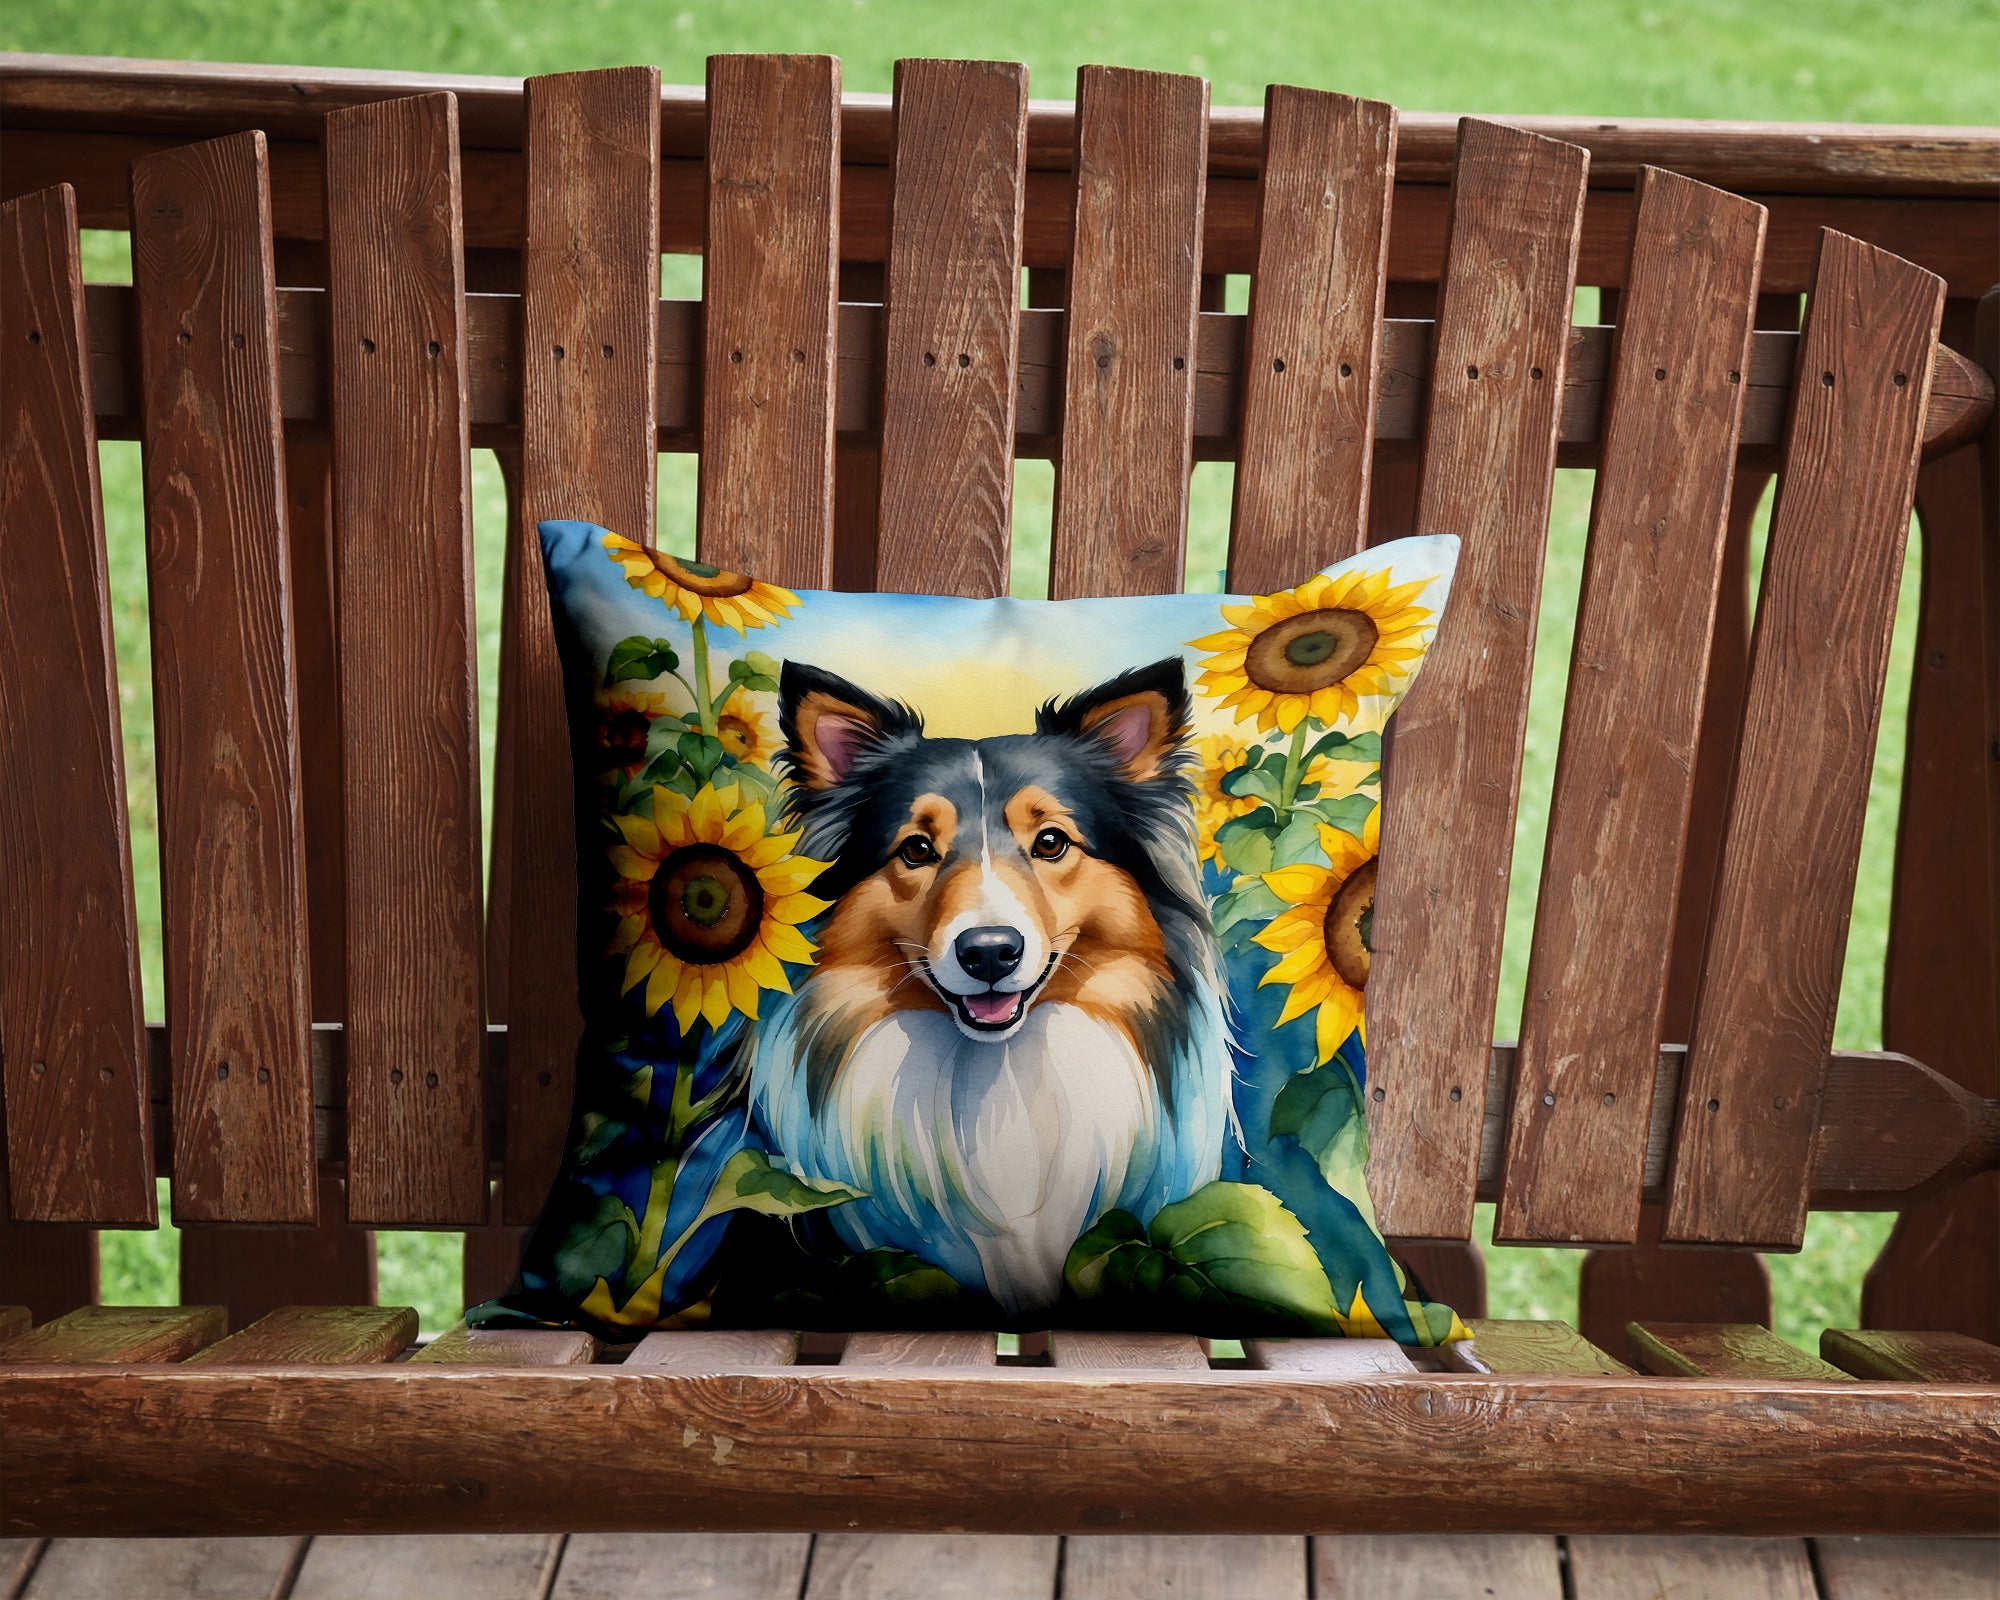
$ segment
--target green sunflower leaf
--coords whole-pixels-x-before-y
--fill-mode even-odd
[[[1212,911],[1212,924],[1217,935],[1221,936],[1238,924],[1251,921],[1266,922],[1280,913],[1286,903],[1258,878],[1244,878],[1217,899]]]
[[[633,636],[622,640],[612,648],[605,669],[603,681],[607,686],[628,680],[650,680],[678,668],[679,659],[670,642],[662,638],[648,639],[642,636]]]
[[[770,665],[768,670],[749,657],[730,661],[728,675],[730,683],[753,692],[776,693],[778,689],[776,665],[760,652],[752,652],[751,655]]]
[[[617,1279],[623,1276],[639,1226],[629,1207],[615,1196],[601,1196],[589,1214],[573,1222],[552,1257],[560,1292],[577,1297],[587,1293],[599,1278]]]
[[[1343,761],[1371,761],[1379,763],[1382,755],[1380,733],[1370,731],[1350,735],[1334,730],[1324,735],[1308,748],[1305,759],[1309,761],[1324,756]]]
[[[704,783],[710,780],[726,753],[724,746],[714,737],[690,731],[679,735],[676,746],[681,763],[699,781]]]
[[[1303,1225],[1271,1192],[1255,1184],[1215,1181],[1155,1215],[1148,1239],[1198,1282],[1176,1287],[1183,1296],[1204,1299],[1216,1296],[1269,1309],[1329,1334],[1338,1331],[1333,1290]]]
[[[1271,870],[1273,859],[1273,840],[1278,831],[1274,811],[1260,807],[1248,815],[1230,820],[1217,829],[1215,841],[1218,852],[1229,869],[1241,875],[1255,875]]]
[[[1311,815],[1358,838],[1362,837],[1367,820],[1378,804],[1375,796],[1357,793],[1335,798],[1318,799],[1298,805],[1294,811]]]
[[[1291,1136],[1311,1155],[1328,1183],[1345,1194],[1355,1194],[1368,1154],[1365,1112],[1360,1087],[1344,1060],[1337,1058],[1294,1075],[1278,1093],[1271,1112],[1270,1132],[1273,1138]]]
[[[1275,811],[1281,799],[1284,763],[1281,757],[1277,762],[1243,766],[1228,773],[1221,781],[1222,792],[1237,798],[1254,798],[1269,804]]]
[[[1319,817],[1302,810],[1293,815],[1272,840],[1273,865],[1280,867],[1294,865],[1308,861],[1325,865],[1326,857],[1320,845],[1318,831]]]

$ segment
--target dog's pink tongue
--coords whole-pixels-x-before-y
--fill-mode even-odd
[[[1012,992],[989,992],[964,996],[964,1003],[969,1014],[977,1021],[984,1024],[1003,1023],[1012,1019],[1020,1002],[1021,994]]]

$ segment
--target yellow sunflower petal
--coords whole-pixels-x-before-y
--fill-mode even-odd
[[[729,1003],[751,1020],[758,1019],[758,998],[759,986],[740,955],[723,969]]]
[[[663,949],[647,981],[645,1004],[648,1014],[655,1014],[670,1000],[682,976],[682,965],[679,960]]]
[[[722,970],[710,968],[705,982],[700,1010],[700,1014],[715,1028],[720,1028],[730,1015],[730,1001],[727,983]]]
[[[688,1033],[699,1013],[703,989],[702,969],[692,966],[682,968],[672,996],[672,1006],[682,1034]]]
[[[729,818],[723,829],[720,841],[726,848],[739,853],[764,834],[766,823],[765,808],[759,803],[752,803]]]
[[[796,925],[810,919],[828,908],[833,902],[800,892],[778,896],[766,902],[766,916],[780,924]]]
[[[635,852],[657,858],[663,855],[660,833],[653,823],[643,816],[614,813],[612,820],[627,844]]]
[[[754,870],[759,870],[781,859],[791,851],[801,836],[800,831],[791,833],[769,834],[739,851],[742,861]]]
[[[1341,981],[1319,1008],[1315,1026],[1316,1044],[1319,1062],[1330,1060],[1358,1024],[1361,1016],[1361,994]]]
[[[812,885],[825,869],[827,864],[803,856],[791,856],[755,869],[759,882],[768,894],[788,895]]]
[[[608,850],[607,857],[614,868],[623,878],[636,881],[648,881],[655,875],[662,859],[659,854],[643,854],[623,845],[615,845]]]
[[[629,950],[619,993],[627,993],[656,969],[657,963],[667,956],[665,950],[648,933]]]
[[[1295,905],[1307,900],[1326,885],[1330,872],[1328,868],[1311,863],[1299,863],[1289,866],[1275,869],[1261,875],[1266,886],[1283,899]]]
[[[726,810],[716,790],[710,785],[703,785],[688,806],[688,825],[694,839],[708,843],[719,843],[726,814]]]
[[[620,918],[607,949],[607,954],[617,954],[630,951],[647,929],[647,917],[642,914],[630,914]]]
[[[785,923],[773,921],[765,923],[761,935],[764,945],[777,959],[797,964],[810,964],[817,947],[794,927]]]
[[[761,939],[752,944],[739,958],[748,974],[763,988],[776,990],[788,994],[792,992],[791,984],[782,964],[766,947]]]
[[[1308,939],[1295,947],[1276,962],[1262,981],[1266,983],[1277,982],[1297,984],[1314,972],[1325,967],[1328,959],[1323,940]]]

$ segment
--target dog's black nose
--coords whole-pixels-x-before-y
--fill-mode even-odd
[[[958,963],[969,977],[989,984],[996,983],[1016,970],[1023,956],[1024,942],[1022,935],[1011,927],[994,925],[968,929],[955,939],[954,950]]]

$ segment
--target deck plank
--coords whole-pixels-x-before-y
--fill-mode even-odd
[[[647,1600],[789,1600],[801,1593],[812,1539],[808,1534],[641,1533],[571,1535],[565,1546],[548,1600],[620,1600],[643,1596]]]
[[[45,1323],[0,1347],[0,1362],[42,1364],[110,1364],[179,1361],[225,1335],[227,1318],[222,1307],[85,1306]]]
[[[149,1600],[261,1600],[282,1595],[306,1540],[283,1536],[230,1538],[51,1539],[24,1592],[21,1600],[102,1600],[111,1596],[143,1597]]]
[[[1823,1600],[2000,1600],[2000,1539],[1824,1538],[1813,1540]]]
[[[1804,1540],[1791,1539],[1748,1539],[1610,1535],[1571,1537],[1567,1542],[1573,1600],[1651,1600],[1660,1595],[1675,1600],[1818,1600]]]
[[[1069,1538],[1066,1542],[1061,1592],[1065,1600],[1139,1600],[1170,1596],[1190,1600],[1304,1600],[1308,1592],[1308,1541],[1295,1536],[1259,1535],[1106,1535]]]
[[[597,1341],[585,1331],[564,1329],[471,1329],[462,1321],[410,1356],[413,1362],[470,1365],[520,1366],[561,1366],[589,1364],[597,1357]]]
[[[1826,1329],[1821,1336],[1821,1357],[1861,1379],[1929,1382],[2000,1383],[2000,1348],[1964,1334],[1949,1332],[1909,1332]]]
[[[561,1536],[541,1534],[491,1534],[487,1535],[325,1536],[313,1540],[288,1600],[422,1600],[542,1600],[551,1570],[561,1555]]]
[[[1445,1535],[1421,1536],[1349,1535],[1316,1537],[1311,1543],[1315,1593],[1319,1600],[1433,1600],[1442,1596],[1478,1596],[1480,1600],[1563,1600],[1563,1584],[1557,1540],[1548,1536],[1512,1535]]]
[[[240,1331],[192,1355],[190,1363],[241,1365],[291,1363],[325,1364],[392,1360],[414,1341],[418,1328],[417,1313],[410,1307],[348,1306],[289,1306],[273,1311]]]
[[[814,1542],[805,1600],[1048,1600],[1056,1591],[1060,1541],[1053,1537],[1010,1535],[822,1533]]]

